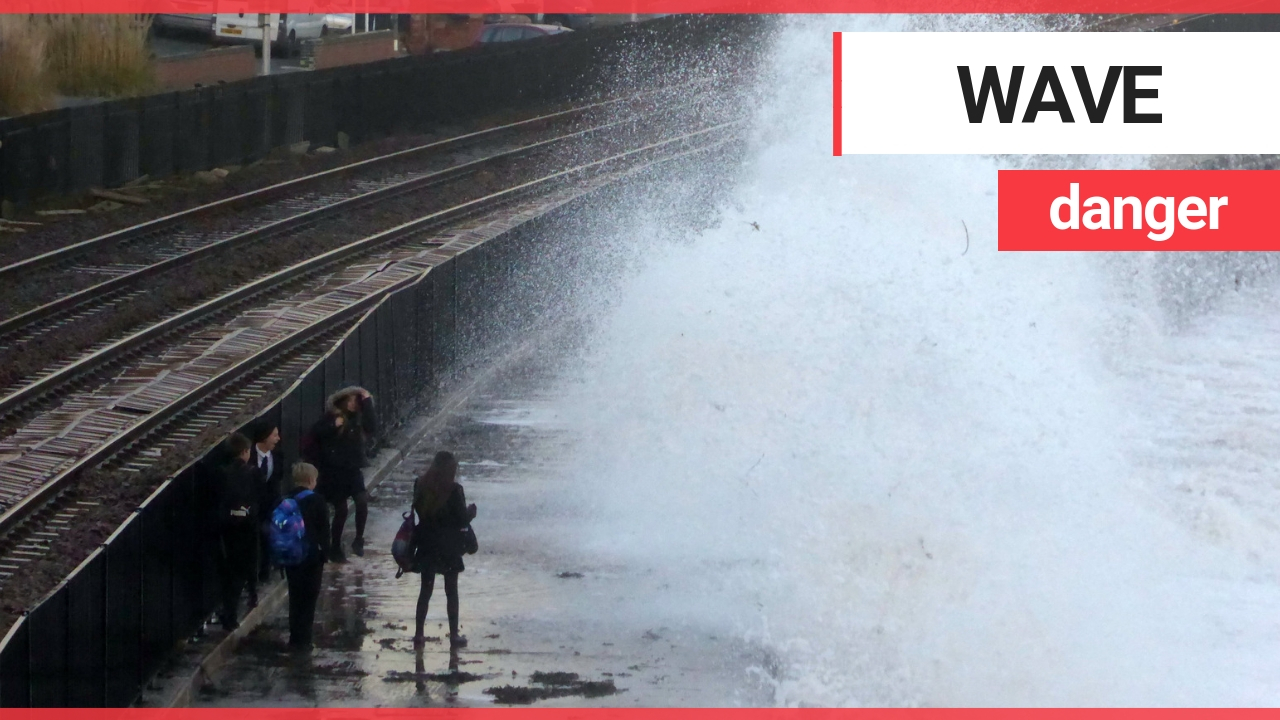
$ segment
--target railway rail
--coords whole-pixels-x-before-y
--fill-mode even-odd
[[[21,566],[40,556],[85,503],[58,503],[57,498],[88,468],[105,466],[139,473],[160,457],[239,412],[285,379],[295,378],[327,348],[333,336],[388,294],[418,279],[438,263],[591,190],[679,158],[720,148],[738,138],[738,121],[715,124],[564,168],[377,232],[268,275],[163,320],[118,342],[95,361],[97,368],[111,367],[110,377],[75,389],[59,388],[46,407],[0,444],[0,586],[21,572]],[[137,352],[159,337],[164,345],[143,355]]]
[[[631,114],[626,119],[604,121],[582,129],[532,141],[475,159],[436,169],[396,173],[355,183],[343,193],[293,197],[266,205],[240,223],[240,230],[212,232],[176,229],[167,217],[146,243],[142,255],[154,262],[94,269],[109,273],[124,267],[115,277],[64,295],[41,306],[0,321],[0,347],[28,346],[59,335],[74,323],[84,325],[104,319],[148,291],[147,283],[160,275],[212,256],[229,253],[252,243],[305,235],[321,220],[362,207],[372,207],[522,159],[559,152],[574,143],[600,137],[655,119],[655,114]],[[88,371],[119,359],[124,352],[138,349],[140,340],[153,338],[175,326],[171,323],[156,323],[138,332],[106,339],[49,359],[39,371],[0,389],[0,417],[11,427],[59,388],[74,387],[93,378]],[[181,307],[168,314],[170,320],[179,321],[185,316]],[[400,159],[422,148],[387,155]],[[281,205],[286,209],[284,216],[271,219]],[[608,104],[601,103],[587,107],[596,111]],[[118,247],[121,241],[111,240],[112,247]],[[550,117],[564,117],[566,113],[557,113]]]
[[[271,201],[293,202],[307,200],[309,191],[325,182],[344,179],[368,171],[378,172],[396,163],[421,160],[474,146],[479,143],[491,143],[506,136],[559,122],[585,117],[594,113],[659,99],[669,90],[660,89],[584,105],[412,147],[310,174],[184,210],[0,266],[0,282],[15,282],[37,270],[71,264],[88,253],[114,249],[213,215],[256,208]]]
[[[250,366],[232,382],[211,385],[206,393],[187,408],[157,419],[152,429],[137,428],[140,439],[127,443],[122,451],[109,455],[107,466],[121,467],[128,464],[135,471],[148,460],[154,461],[169,451],[181,452],[213,433],[224,424],[252,411],[255,404],[304,373],[325,355],[329,348],[356,322],[352,319],[329,327],[276,356],[269,362]],[[48,502],[33,502],[25,514],[17,518],[11,531],[0,537],[0,589],[16,576],[21,576],[24,566],[49,554],[55,541],[83,516],[102,504],[100,499],[69,498],[59,489]]]
[[[193,262],[209,254],[294,232],[339,214],[478,172],[487,164],[532,153],[549,151],[553,145],[574,141],[573,134],[562,131],[565,124],[589,122],[604,115],[654,113],[653,104],[662,105],[660,91],[649,92],[583,106],[419,146],[316,173],[162,217],[0,267],[0,305],[5,315],[0,321],[0,347],[26,341],[43,327],[57,326],[59,320],[99,315],[128,300],[128,291],[147,278]],[[469,162],[457,159],[463,153],[505,141],[515,145]],[[597,132],[608,123],[596,121]]]

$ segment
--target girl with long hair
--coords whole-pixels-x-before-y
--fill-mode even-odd
[[[476,505],[467,505],[462,487],[456,480],[458,464],[452,452],[440,451],[435,455],[431,464],[415,484],[413,507],[419,519],[415,544],[416,571],[421,572],[421,588],[416,611],[415,649],[425,644],[424,624],[437,573],[443,575],[451,648],[466,647],[467,641],[459,632],[458,574],[465,569],[462,557],[465,551],[462,533],[476,516]]]

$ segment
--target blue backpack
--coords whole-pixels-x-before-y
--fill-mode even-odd
[[[293,497],[287,497],[280,502],[272,513],[269,530],[269,550],[272,563],[280,567],[294,567],[304,563],[310,552],[312,544],[308,542],[305,522],[298,501],[313,494],[310,490],[303,490]]]

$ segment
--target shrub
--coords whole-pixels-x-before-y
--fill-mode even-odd
[[[44,45],[43,25],[30,15],[0,15],[0,116],[16,115],[40,111],[52,107],[54,99],[53,87],[43,65]]]
[[[35,16],[44,24],[45,48],[45,67],[59,93],[66,95],[107,97],[140,94],[152,88],[154,78],[147,39],[150,23],[150,15],[127,15],[71,14]]]

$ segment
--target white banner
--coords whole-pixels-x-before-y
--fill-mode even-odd
[[[953,153],[1280,154],[1280,33],[841,33],[841,86],[834,101],[841,103],[839,144],[843,154],[948,154]]]

